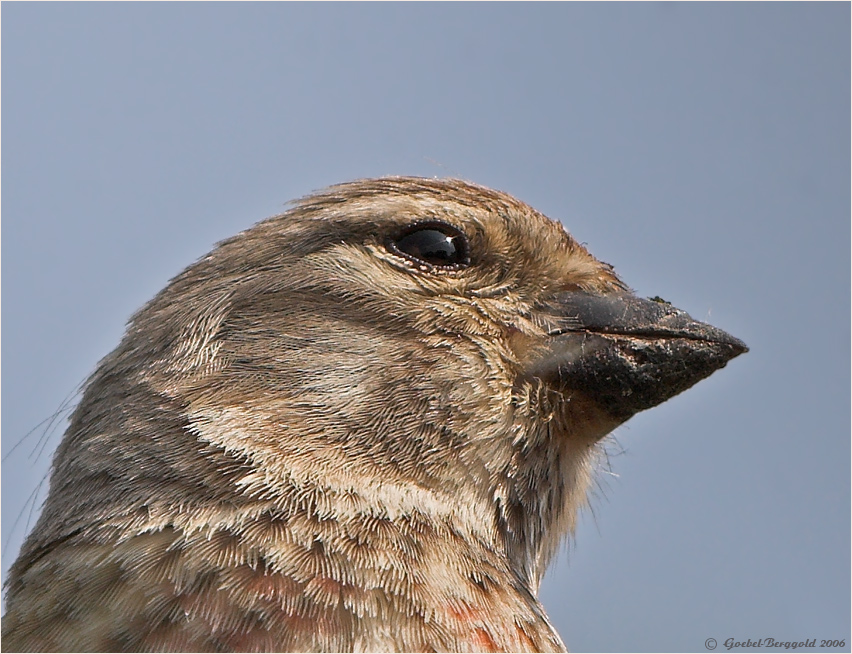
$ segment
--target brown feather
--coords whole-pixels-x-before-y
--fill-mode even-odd
[[[564,377],[626,339],[668,356],[668,337],[568,334],[591,348],[567,362],[553,334],[576,328],[574,313],[553,311],[566,293],[619,300],[629,293],[610,266],[598,261],[557,224],[508,195],[457,180],[386,178],[336,186],[297,202],[294,208],[229,239],[178,276],[132,318],[122,343],[98,365],[56,454],[47,505],[10,573],[2,635],[6,650],[323,651],[562,651],[564,647],[536,597],[537,585],[561,538],[572,529],[598,461],[598,442],[626,417]],[[470,264],[444,267],[401,255],[390,243],[412,225],[445,223],[467,235]],[[688,380],[690,385],[743,350],[732,346]],[[715,353],[723,346],[698,340],[684,347]],[[662,402],[682,387],[653,399]]]

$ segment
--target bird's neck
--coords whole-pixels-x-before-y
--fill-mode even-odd
[[[178,644],[186,651],[207,649],[293,651],[563,651],[563,646],[538,602],[503,554],[449,520],[436,521],[426,514],[334,516],[334,505],[304,491],[298,511],[271,503],[197,511],[162,506],[163,521],[157,508],[152,507],[149,524],[123,528],[121,536],[76,538],[56,546],[49,559],[59,577],[55,588],[63,589],[63,580],[74,579],[74,598],[66,598],[88,633],[100,630],[104,647],[162,649]],[[127,621],[120,624],[99,609],[106,602],[120,606]],[[61,648],[73,642],[45,642],[45,646]]]

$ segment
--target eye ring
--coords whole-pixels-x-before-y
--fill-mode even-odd
[[[426,269],[457,270],[470,265],[470,249],[468,240],[465,234],[453,225],[439,221],[418,221],[407,226],[398,236],[389,238],[386,244],[390,251],[407,259]]]

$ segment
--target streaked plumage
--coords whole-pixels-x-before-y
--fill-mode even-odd
[[[98,365],[57,452],[44,512],[10,573],[1,637],[6,650],[503,651],[561,651],[564,647],[535,596],[540,579],[561,538],[572,529],[596,466],[599,440],[627,418],[686,389],[745,350],[741,342],[662,303],[635,298],[608,265],[597,260],[558,224],[505,194],[457,180],[386,178],[336,186],[297,202],[293,209],[227,240],[181,274],[132,318],[122,343]]]

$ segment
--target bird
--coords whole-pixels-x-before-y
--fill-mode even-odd
[[[542,575],[587,502],[587,491],[601,465],[602,440],[628,418],[674,397],[748,350],[743,342],[658,298],[641,298],[560,224],[506,193],[458,179],[385,177],[338,184],[298,200],[286,211],[224,241],[181,273],[130,319],[123,339],[92,373],[55,454],[44,508],[8,575],[1,641],[8,651],[139,651],[558,652],[566,649],[537,596]]]

